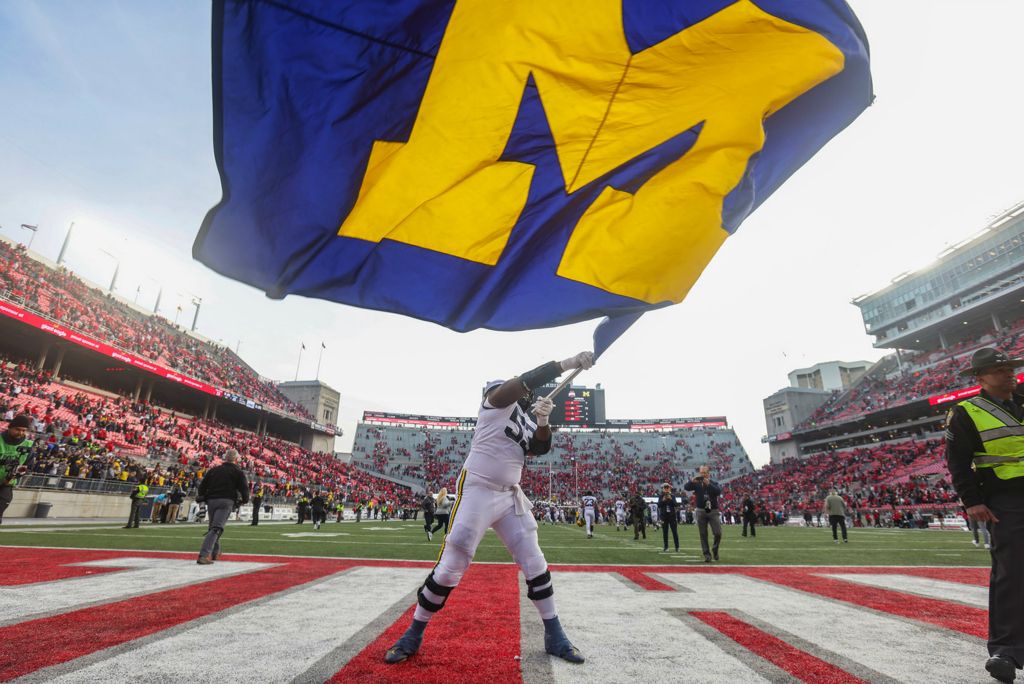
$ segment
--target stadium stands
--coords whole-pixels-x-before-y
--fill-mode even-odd
[[[786,516],[806,509],[819,510],[829,489],[836,488],[846,496],[849,504],[859,510],[932,504],[941,508],[956,507],[957,496],[945,478],[941,477],[944,470],[941,436],[936,435],[924,440],[909,439],[892,441],[872,447],[819,453],[803,459],[789,459],[780,464],[773,464],[729,482],[726,489],[725,505],[736,510],[746,495],[773,511],[785,511]]]
[[[895,355],[890,355],[877,364],[847,391],[836,393],[794,430],[842,422],[855,417],[911,403],[934,395],[952,391],[976,384],[972,379],[959,377],[958,371],[968,365],[971,354],[981,347],[994,346],[1013,356],[1024,354],[1024,321],[1018,320],[1005,327],[999,335],[989,334],[963,341],[947,349],[917,353],[903,353],[898,364]]]
[[[719,479],[727,479],[752,470],[747,455],[731,429],[696,429],[667,432],[589,431],[556,431],[551,452],[543,457],[531,458],[522,480],[523,489],[533,498],[556,498],[562,501],[574,499],[577,490],[598,492],[614,497],[625,491],[647,491],[664,481],[681,483],[693,474],[698,466],[707,463]],[[353,464],[369,472],[400,478],[415,486],[437,491],[442,485],[451,488],[468,452],[472,436],[472,430],[373,425],[361,423],[357,428],[353,449]]]
[[[229,349],[198,339],[159,316],[147,315],[89,286],[66,269],[54,269],[30,257],[25,249],[0,240],[0,296],[10,300],[84,334],[143,357],[163,366],[274,408],[307,419],[313,419],[304,408],[286,398],[272,382],[261,379],[256,372]]]
[[[26,412],[34,417],[38,453],[34,473],[69,477],[107,479],[167,486],[178,484],[186,491],[195,486],[205,471],[226,448],[236,448],[240,454],[239,463],[253,481],[262,483],[269,496],[293,499],[306,489],[326,490],[349,501],[364,502],[376,498],[408,502],[411,490],[338,461],[332,454],[310,452],[293,443],[232,428],[216,421],[181,415],[149,404],[70,387],[53,381],[45,371],[38,371],[28,364],[5,361],[0,366],[0,412],[5,417],[2,426],[17,413]]]

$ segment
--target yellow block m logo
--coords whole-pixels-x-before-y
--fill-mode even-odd
[[[767,14],[747,0],[740,0],[710,17],[634,55],[625,41],[620,0],[460,0],[455,6],[408,142],[375,141],[355,206],[339,228],[342,236],[378,242],[386,238],[489,265],[496,264],[526,203],[534,167],[520,162],[498,160],[508,141],[528,77],[534,77],[553,136],[566,192],[571,193],[684,131],[703,123],[697,142],[686,154],[660,171],[633,194],[606,186],[575,227],[558,267],[558,275],[649,303],[681,300],[728,234],[721,227],[722,200],[740,182],[749,160],[764,144],[763,119],[844,68],[843,53],[818,33]]]

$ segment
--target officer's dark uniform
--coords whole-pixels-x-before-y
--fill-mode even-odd
[[[748,524],[751,537],[756,537],[756,530],[755,526],[757,517],[755,504],[749,496],[744,499],[742,506],[742,511],[743,525],[742,536],[747,537]]]
[[[297,507],[298,519],[297,524],[302,524],[308,513],[309,501],[308,496],[304,495],[299,499]]]
[[[318,494],[311,499],[312,521],[314,525],[318,526],[326,521],[326,501],[324,497]]]
[[[666,494],[663,490],[658,501],[659,516],[662,522],[663,540],[663,550],[668,551],[668,544],[669,528],[671,528],[675,551],[679,551],[678,522],[678,506],[673,490]]]
[[[148,494],[148,486],[144,484],[138,484],[129,494],[131,501],[130,514],[128,523],[125,528],[139,528],[141,508]]]
[[[261,488],[254,492],[251,500],[252,506],[252,515],[251,526],[257,526],[259,522],[259,515],[262,504],[263,494],[263,489]]]
[[[988,648],[990,656],[1010,657],[1020,667],[1024,662],[1024,564],[1024,460],[1024,411],[1021,407],[1024,399],[1016,393],[1005,403],[982,391],[980,395],[958,403],[947,413],[946,456],[953,485],[966,507],[985,504],[998,519],[992,531],[992,566],[989,595],[989,633]]]

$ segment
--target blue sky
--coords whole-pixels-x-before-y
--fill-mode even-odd
[[[460,415],[472,415],[482,380],[512,374],[589,347],[593,324],[522,333],[452,333],[435,325],[296,297],[274,303],[252,288],[226,280],[191,260],[190,247],[204,214],[221,197],[211,144],[210,63],[210,7],[208,2],[5,0],[0,9],[0,234],[27,240],[21,222],[40,225],[33,248],[54,259],[70,222],[76,223],[67,265],[95,282],[108,283],[117,257],[121,262],[118,294],[150,306],[163,286],[162,313],[173,319],[180,302],[182,321],[190,320],[192,294],[204,298],[198,331],[235,347],[262,374],[282,381],[294,377],[299,343],[307,343],[300,376],[313,376],[320,341],[327,342],[321,377],[342,392],[342,425],[350,434],[363,408]],[[1024,198],[1020,160],[1024,158],[1024,97],[1018,87],[1024,61],[1018,47],[1024,4],[1015,0],[850,0],[872,42],[877,103],[779,191],[729,240],[683,304],[646,315],[581,381],[605,385],[610,417],[728,416],[757,464],[767,459],[761,399],[785,385],[789,370],[832,359],[877,358],[850,299],[932,259],[944,247],[983,227],[989,216]]]

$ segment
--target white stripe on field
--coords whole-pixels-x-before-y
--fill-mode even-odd
[[[303,673],[323,657],[340,646],[422,582],[424,574],[422,568],[379,568],[363,567],[288,593],[184,630],[172,636],[147,643],[125,653],[48,680],[64,684],[133,681],[141,678],[148,681],[185,682],[286,682]]]
[[[594,682],[666,681],[677,682],[768,682],[763,677],[667,612],[663,608],[681,605],[678,593],[634,591],[608,573],[552,572],[560,621],[570,639],[588,660],[582,667],[553,659],[553,672],[556,683],[576,684],[582,680]]]
[[[34,615],[66,611],[98,602],[112,602],[134,596],[159,592],[175,587],[207,581],[273,567],[274,563],[218,563],[206,566],[197,565],[195,560],[160,558],[138,558],[127,557],[72,564],[79,567],[126,568],[100,574],[27,585],[0,587],[0,624],[10,624]]]
[[[887,574],[830,574],[821,576],[829,577],[864,585],[909,593],[942,600],[953,601],[987,609],[988,605],[988,587],[931,579],[909,575]]]
[[[807,593],[737,575],[716,575],[672,573],[655,574],[651,576],[682,585],[694,593],[676,593],[667,601],[665,592],[659,592],[658,605],[700,610],[738,610],[761,622],[789,633],[820,649],[832,652],[881,674],[908,684],[977,680],[979,658],[984,652],[983,643],[944,630],[840,602],[814,596]],[[813,590],[813,578],[809,578],[807,590]],[[857,586],[851,586],[851,593],[856,594]],[[950,611],[954,612],[958,606],[951,604]]]

